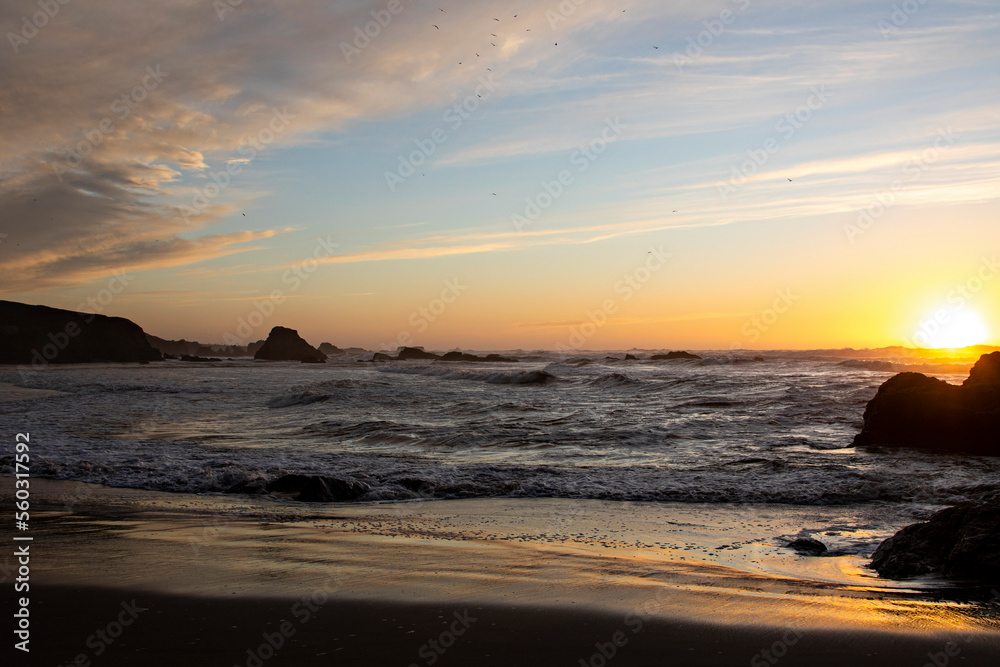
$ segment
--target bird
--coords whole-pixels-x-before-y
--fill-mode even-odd
[[[245,213],[242,214],[244,218],[245,216],[246,218],[246,214]]]
[[[437,29],[439,29],[439,27],[435,24],[433,24],[431,25]]]
[[[494,195],[492,196],[497,196],[495,192],[490,194]]]
[[[657,50],[660,48],[657,46],[652,47]]]
[[[792,182],[792,179],[788,178],[787,180],[790,182]]]

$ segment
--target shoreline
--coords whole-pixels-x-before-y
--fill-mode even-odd
[[[809,558],[757,541],[757,533],[801,522],[800,510],[775,506],[710,508],[604,501],[575,502],[546,499],[489,499],[356,505],[281,503],[251,497],[173,494],[32,479],[32,598],[38,645],[47,645],[44,664],[66,664],[82,651],[98,623],[111,623],[130,601],[151,611],[126,632],[102,664],[161,664],[207,654],[215,664],[247,665],[246,648],[289,621],[294,632],[267,664],[430,664],[419,648],[443,632],[441,623],[468,609],[485,619],[434,664],[586,664],[601,646],[615,648],[614,664],[745,664],[772,644],[789,653],[783,664],[872,664],[909,655],[917,666],[952,642],[967,659],[1000,658],[1000,606],[961,602],[964,592],[923,582],[887,582],[859,569],[860,556]],[[299,623],[292,606],[312,598],[319,608],[312,623]],[[5,504],[11,503],[12,479],[0,485]],[[719,543],[723,534],[743,541]]]

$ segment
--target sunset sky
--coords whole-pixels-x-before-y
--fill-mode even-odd
[[[297,329],[310,341],[378,349],[413,343],[431,348],[803,348],[913,344],[935,347],[1000,340],[1000,7],[991,2],[724,1],[366,2],[196,0],[155,3],[102,0],[47,2],[10,0],[0,5],[0,115],[0,298],[77,309],[127,317],[159,337],[247,343],[279,324]]]

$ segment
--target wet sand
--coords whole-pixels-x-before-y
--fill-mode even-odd
[[[857,555],[810,559],[779,548],[773,537],[799,529],[805,521],[842,530],[831,541],[856,539],[866,525],[848,509],[671,505],[537,499],[441,501],[376,505],[307,505],[236,496],[197,496],[114,489],[76,483],[33,480],[31,611],[35,630],[30,663],[15,653],[13,664],[69,664],[80,655],[94,664],[176,664],[177,660],[216,665],[487,665],[810,664],[924,664],[940,653],[953,664],[994,664],[1000,656],[1000,623],[986,593],[877,580]],[[4,563],[4,610],[13,608],[9,561]],[[11,479],[0,485],[8,509],[12,493]]]

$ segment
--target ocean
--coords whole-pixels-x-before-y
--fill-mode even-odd
[[[695,503],[772,503],[801,506],[850,505],[883,506],[894,516],[924,516],[939,507],[981,497],[1000,488],[1000,458],[940,455],[907,449],[853,449],[850,442],[861,426],[864,408],[882,382],[904,367],[881,361],[866,363],[839,359],[770,357],[763,362],[721,354],[700,360],[636,361],[529,355],[517,363],[492,364],[428,362],[360,363],[358,357],[332,358],[328,364],[263,363],[245,359],[198,364],[170,361],[148,365],[55,366],[25,374],[10,366],[0,370],[0,381],[67,393],[40,399],[0,403],[0,433],[32,432],[32,476],[172,492],[221,493],[240,482],[292,473],[319,474],[361,480],[372,489],[357,502],[493,497],[535,497]],[[937,375],[956,384],[965,378],[964,371]],[[13,457],[0,457],[3,474],[12,473]]]

